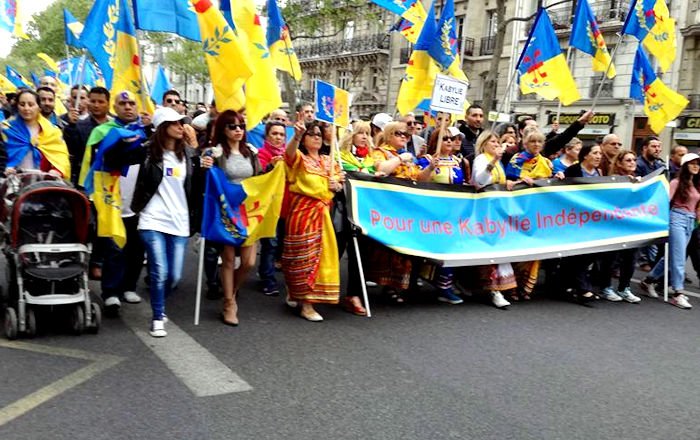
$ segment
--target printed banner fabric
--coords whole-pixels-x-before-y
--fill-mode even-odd
[[[417,184],[392,178],[381,180],[356,173],[349,173],[346,195],[350,205],[348,212],[351,222],[369,237],[401,253],[443,261],[446,266],[458,266],[534,260],[636,247],[668,235],[669,213],[668,183],[664,175],[654,174],[637,183],[630,182],[627,177],[611,177],[579,179],[564,182],[537,181],[534,187],[510,191],[489,191],[477,193],[470,187],[459,187],[434,184]]]

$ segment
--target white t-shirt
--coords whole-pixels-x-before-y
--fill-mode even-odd
[[[189,223],[189,211],[184,184],[186,177],[186,160],[178,161],[177,157],[173,151],[163,151],[163,178],[156,192],[141,213],[138,226],[138,230],[152,230],[177,236],[188,237],[190,232]]]

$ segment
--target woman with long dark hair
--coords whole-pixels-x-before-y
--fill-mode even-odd
[[[28,170],[39,170],[70,179],[70,168],[69,153],[63,138],[62,132],[40,113],[39,100],[37,93],[32,90],[25,89],[20,91],[16,96],[18,109],[17,115],[2,124],[2,135],[7,155],[5,174],[14,174],[17,168]]]
[[[222,150],[222,154],[216,159],[216,166],[222,169],[229,182],[238,183],[244,179],[260,173],[260,166],[255,148],[246,143],[246,128],[244,116],[232,110],[227,110],[219,114],[214,126],[213,135],[213,143]],[[221,251],[222,264],[220,272],[220,277],[223,289],[222,320],[226,325],[237,326],[239,322],[237,314],[238,310],[236,296],[246,277],[255,264],[256,256],[256,246],[252,245],[236,247],[227,245]],[[234,267],[237,254],[240,258],[240,264],[238,268]]]
[[[170,108],[160,108],[154,114],[153,123],[156,130],[148,145],[147,156],[139,171],[131,207],[134,212],[140,214],[138,226],[139,233],[146,249],[150,281],[149,285],[153,318],[150,333],[154,338],[167,336],[165,329],[165,301],[181,278],[187,240],[197,229],[201,222],[200,208],[202,197],[202,187],[199,158],[195,149],[186,147],[184,140],[183,116]],[[201,161],[201,167],[209,168],[214,160],[205,156]]]
[[[685,295],[680,292],[684,289],[686,250],[699,214],[700,202],[700,156],[694,153],[688,153],[682,157],[679,175],[670,182],[670,191],[671,207],[669,225],[669,282],[672,296],[669,303],[683,309],[690,309],[692,306]],[[663,276],[664,268],[664,258],[662,258],[640,285],[650,297],[658,297],[653,286]]]

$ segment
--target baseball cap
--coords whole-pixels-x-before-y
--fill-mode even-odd
[[[386,125],[393,121],[392,117],[386,113],[377,113],[373,118],[371,122],[371,124],[377,127],[382,130],[384,129]]]
[[[693,153],[686,153],[681,159],[681,166],[691,161],[700,159],[700,155]]]
[[[154,113],[152,120],[154,127],[157,128],[164,122],[172,122],[179,121],[185,118],[187,115],[182,115],[178,113],[173,109],[169,107],[162,107],[157,109]]]
[[[452,137],[464,137],[464,135],[457,127],[451,126],[447,128],[447,133]]]

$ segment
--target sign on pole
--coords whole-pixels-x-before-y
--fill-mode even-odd
[[[431,110],[456,114],[462,114],[464,111],[468,86],[468,82],[444,75],[438,74],[435,80],[430,106]]]

